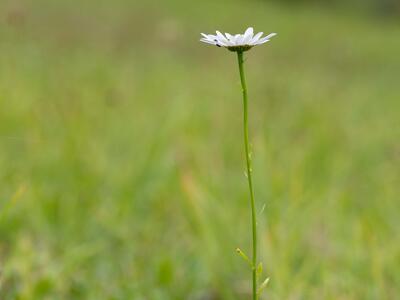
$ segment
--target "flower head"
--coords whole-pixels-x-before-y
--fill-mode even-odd
[[[228,33],[224,35],[220,32],[216,30],[216,35],[211,34],[207,34],[201,33],[202,37],[200,41],[208,44],[215,45],[219,47],[224,47],[231,51],[246,51],[257,45],[259,45],[267,42],[277,33],[272,33],[262,38],[263,32],[260,32],[254,35],[253,28],[249,27],[244,34],[240,34],[232,35]]]

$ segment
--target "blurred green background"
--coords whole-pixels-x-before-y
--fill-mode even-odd
[[[400,100],[400,37],[399,6],[397,1],[334,1],[327,5],[313,1],[171,1],[37,0],[15,1],[1,0],[0,8],[0,299],[156,299],[214,300],[221,299],[250,299],[250,271],[234,250],[237,246],[249,253],[251,241],[249,206],[242,141],[242,103],[235,55],[229,51],[199,43],[200,32],[242,32],[250,25],[258,31],[279,33],[272,41],[247,53],[246,67],[250,98],[251,133],[254,155],[255,192],[258,212],[266,203],[266,209],[260,213],[260,253],[267,276],[272,278],[263,299],[341,299],[398,299],[400,292]]]

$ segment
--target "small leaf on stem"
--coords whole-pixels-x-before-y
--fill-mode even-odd
[[[262,274],[263,270],[263,266],[262,262],[260,262],[257,267],[257,272],[256,270],[257,274],[257,278],[260,278]]]
[[[239,248],[236,248],[236,252],[250,265],[251,268],[252,266],[252,264],[250,260],[246,254]]]
[[[269,277],[265,279],[258,289],[257,293],[258,295],[264,290],[268,283],[270,279]]]

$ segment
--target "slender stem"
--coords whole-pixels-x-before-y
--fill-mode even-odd
[[[240,76],[242,88],[243,98],[243,115],[244,143],[246,159],[247,171],[247,176],[250,195],[251,214],[252,226],[252,240],[253,244],[252,255],[252,285],[253,295],[252,300],[258,300],[257,289],[257,276],[256,272],[257,262],[257,223],[255,209],[255,205],[253,188],[252,177],[252,165],[250,148],[249,144],[248,115],[248,102],[247,89],[244,71],[244,67],[243,52],[239,50],[237,53],[239,69]]]

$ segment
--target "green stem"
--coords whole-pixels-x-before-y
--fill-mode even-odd
[[[244,67],[243,52],[238,50],[237,54],[240,76],[242,88],[243,98],[243,116],[244,142],[246,159],[247,171],[247,176],[250,195],[251,214],[252,226],[252,240],[253,244],[252,255],[252,285],[253,295],[252,300],[258,300],[257,289],[257,276],[256,272],[257,262],[257,223],[255,209],[255,205],[253,188],[252,177],[252,166],[251,155],[249,143],[248,116],[248,104],[247,89],[244,71]]]

